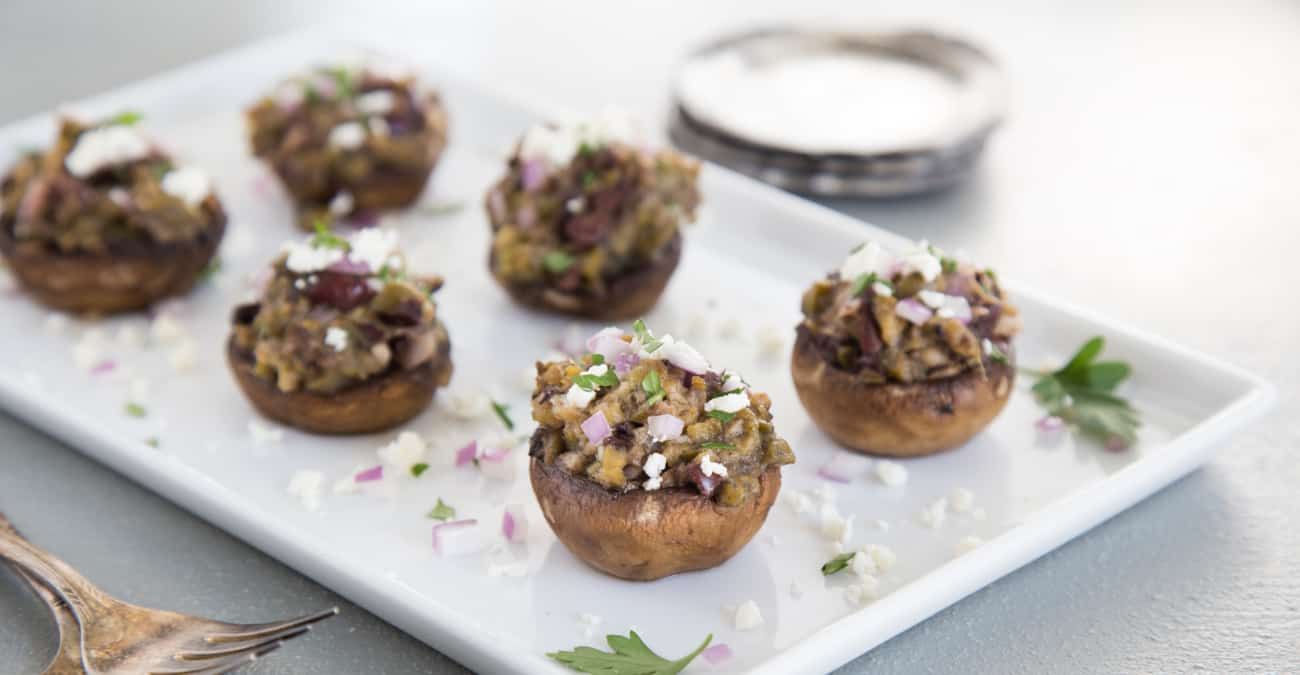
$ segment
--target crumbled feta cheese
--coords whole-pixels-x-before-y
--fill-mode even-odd
[[[654,478],[658,478],[666,467],[667,461],[666,456],[658,452],[654,452],[649,455],[644,462],[643,469],[647,476]]]
[[[919,515],[920,522],[927,527],[933,529],[937,529],[941,527],[946,520],[946,516],[948,505],[947,498],[940,497],[930,504],[922,509]]]
[[[403,431],[391,442],[377,450],[377,454],[382,461],[403,473],[409,473],[413,466],[424,461],[427,449],[425,442],[418,434],[410,431]]]
[[[858,582],[845,587],[844,592],[846,600],[852,604],[860,606],[868,604],[879,597],[879,590],[880,582],[875,576],[864,576]]]
[[[621,141],[635,144],[641,139],[635,124],[627,114],[614,108],[609,108],[590,119],[561,125],[537,124],[527,131],[520,143],[519,155],[524,159],[544,161],[555,167],[567,165],[584,145],[591,147],[600,147],[614,141]]]
[[[761,359],[769,360],[777,358],[783,354],[785,347],[785,341],[782,332],[773,326],[769,325],[759,329],[757,336],[758,354]]]
[[[53,312],[47,315],[44,325],[46,331],[54,335],[62,335],[66,330],[69,323],[69,318],[65,314]]]
[[[859,577],[873,576],[877,571],[877,567],[874,558],[869,554],[864,551],[857,551],[850,560],[848,567],[853,574]]]
[[[918,298],[926,305],[934,309],[938,309],[944,306],[946,296],[942,293],[928,289],[922,290],[917,293]]]
[[[180,200],[190,207],[196,207],[205,200],[212,191],[211,182],[207,174],[198,168],[192,167],[183,167],[167,172],[161,182],[161,187],[164,192]]]
[[[592,637],[599,625],[603,624],[603,618],[597,615],[590,613],[579,613],[578,620],[583,627],[583,637],[588,639]]]
[[[792,580],[788,588],[788,593],[793,599],[797,599],[801,598],[803,594],[803,590],[797,580]]]
[[[943,306],[937,310],[936,315],[942,318],[967,317],[971,316],[971,308],[966,298],[960,296],[946,295],[943,298]]]
[[[873,283],[871,287],[875,295],[883,297],[893,297],[893,291],[891,287],[882,282],[877,281]]]
[[[740,337],[742,329],[742,325],[739,319],[732,317],[723,321],[719,326],[718,334],[721,338],[729,340]]]
[[[717,476],[723,478],[728,477],[728,472],[725,465],[713,461],[710,455],[707,453],[701,457],[700,464],[701,473],[705,476]]]
[[[329,133],[328,142],[332,146],[347,150],[357,149],[364,144],[366,137],[366,129],[358,122],[345,122],[334,127]]]
[[[733,414],[745,409],[749,407],[750,401],[747,391],[741,391],[735,393],[727,394],[710,399],[705,403],[705,412],[716,411]]]
[[[948,503],[951,510],[955,513],[965,513],[972,509],[974,501],[974,495],[972,491],[966,488],[958,487],[951,492],[948,499]]]
[[[901,268],[904,273],[918,272],[926,282],[931,282],[938,277],[942,270],[941,262],[930,250],[930,245],[923,239],[911,250],[900,257]]]
[[[653,358],[665,360],[691,373],[703,373],[709,370],[709,363],[700,353],[687,343],[677,341],[670,335],[665,334],[661,339],[662,343],[658,349],[651,353],[642,347],[639,354],[640,358]]]
[[[353,196],[350,192],[344,190],[336,193],[330,201],[328,205],[328,209],[331,214],[337,217],[345,216],[352,213],[355,205],[355,200]]]
[[[360,230],[349,239],[350,248],[349,257],[353,260],[367,264],[372,271],[380,270],[385,264],[394,251],[397,245],[398,235],[396,231],[389,229],[372,228]]]
[[[889,278],[891,269],[895,262],[893,256],[877,243],[873,241],[869,241],[851,253],[841,265],[839,271],[841,279],[851,282],[861,275],[875,273],[879,278]]]
[[[899,463],[891,460],[881,460],[875,463],[874,471],[877,478],[882,484],[892,487],[897,487],[906,484],[908,480],[908,473],[906,467]]]
[[[324,475],[319,471],[309,470],[299,470],[292,475],[287,487],[287,493],[299,499],[304,507],[311,512],[319,508]]]
[[[964,537],[958,541],[954,548],[954,557],[958,557],[967,553],[977,548],[983,544],[983,540],[977,536],[972,535]]]
[[[827,483],[821,483],[815,487],[810,491],[813,498],[823,505],[831,503],[835,501],[837,497],[837,493],[834,487]]]
[[[728,372],[725,377],[722,383],[722,391],[748,390],[748,386],[740,376],[736,373]]]
[[[395,97],[392,91],[381,89],[363,93],[354,100],[358,111],[365,115],[385,115],[393,109],[395,102]]]
[[[119,329],[116,335],[116,343],[120,346],[130,348],[138,348],[142,346],[144,342],[144,334],[136,324],[124,324]]]
[[[579,196],[571,198],[565,202],[565,208],[568,213],[575,214],[581,213],[585,209],[586,201],[584,197]]]
[[[581,409],[589,405],[596,395],[595,390],[587,390],[583,389],[576,384],[570,387],[566,393],[566,403],[573,407]]]
[[[754,600],[748,600],[737,607],[733,620],[734,625],[737,630],[746,631],[756,628],[762,625],[764,621],[760,609]]]
[[[160,313],[152,320],[150,331],[153,339],[160,344],[169,344],[178,341],[186,336],[186,331],[184,326],[167,313]]]
[[[76,367],[83,370],[89,370],[95,367],[101,361],[104,342],[103,331],[96,327],[85,332],[73,347],[73,362]]]
[[[897,561],[896,553],[890,548],[884,545],[868,544],[861,549],[872,558],[878,571],[882,574],[886,573],[893,568]]]
[[[342,495],[357,494],[360,490],[360,485],[356,482],[355,477],[357,470],[353,470],[340,478],[333,484],[332,490],[334,494]]]
[[[830,542],[845,546],[851,537],[855,515],[844,516],[840,514],[833,504],[824,504],[820,511],[820,527],[822,536]]]
[[[127,125],[112,124],[86,131],[79,135],[75,145],[65,158],[65,166],[72,175],[81,178],[85,178],[101,169],[138,160],[147,156],[151,150],[148,141],[133,128]]]
[[[132,199],[129,192],[125,189],[121,187],[113,187],[108,190],[107,195],[113,203],[123,208],[129,207],[132,203]]]
[[[266,424],[257,419],[250,419],[247,426],[249,432],[255,445],[262,445],[276,443],[282,442],[284,432],[281,428]]]
[[[980,507],[973,510],[972,513],[972,517],[974,520],[981,521],[985,520],[987,517],[987,513],[984,508]]]
[[[376,116],[368,119],[367,124],[370,131],[371,135],[378,137],[386,137],[391,135],[391,128],[385,118]]]
[[[799,515],[812,513],[816,508],[812,500],[804,493],[796,490],[792,490],[785,493],[785,499],[795,513]]]
[[[197,346],[195,341],[189,338],[185,338],[172,347],[168,355],[168,359],[171,366],[175,371],[180,373],[189,372],[193,370],[197,362]]]
[[[470,393],[453,393],[445,397],[450,411],[456,418],[467,421],[477,420],[491,411],[491,402],[489,398],[480,392],[472,392]]]
[[[324,339],[325,344],[330,347],[336,352],[342,352],[347,348],[349,337],[347,331],[342,328],[336,326],[332,326],[327,329]]]

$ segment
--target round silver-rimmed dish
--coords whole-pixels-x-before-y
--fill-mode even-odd
[[[987,54],[965,41],[924,31],[838,32],[768,29],[725,38],[695,51],[682,65],[676,78],[670,136],[683,149],[784,189],[822,196],[889,197],[922,193],[952,185],[971,173],[990,135],[1004,117],[1005,85],[1000,70]]]

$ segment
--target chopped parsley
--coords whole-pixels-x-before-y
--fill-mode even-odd
[[[1131,375],[1131,366],[1123,361],[1096,361],[1104,347],[1104,338],[1097,336],[1087,341],[1075,354],[1066,365],[1057,371],[1036,373],[1040,379],[1031,387],[1037,400],[1049,413],[1077,427],[1080,432],[1093,437],[1112,447],[1129,447],[1136,439],[1140,422],[1138,412],[1128,401],[1114,394],[1115,389]]]
[[[313,247],[318,248],[327,248],[348,250],[349,246],[348,242],[331,231],[329,225],[323,220],[319,219],[314,222],[315,235],[312,240]]]
[[[132,402],[128,402],[125,406],[125,413],[129,416],[137,418],[144,418],[147,414],[147,410],[142,405]]]
[[[714,410],[707,413],[709,417],[716,419],[724,423],[729,422],[736,417],[736,413],[730,413],[719,410]]]
[[[136,124],[143,119],[142,113],[135,111],[124,111],[107,118],[100,122],[99,126],[114,126],[118,125],[125,126],[131,126]]]
[[[640,384],[641,388],[646,394],[648,398],[644,405],[645,408],[652,406],[665,398],[666,394],[664,390],[659,376],[656,370],[650,369],[643,378]]]
[[[708,441],[700,444],[700,447],[705,449],[726,450],[734,449],[734,445],[724,442]]]
[[[822,574],[827,576],[834,574],[847,568],[856,552],[851,551],[837,555],[821,566],[821,570]]]
[[[985,346],[985,350],[987,354],[992,361],[1006,365],[1010,365],[1010,360],[1006,353],[1001,350],[996,344],[991,341],[986,339]]]
[[[336,82],[338,98],[347,99],[353,98],[355,91],[352,75],[346,68],[341,67],[327,69],[330,75]]]
[[[156,449],[159,448],[160,444],[158,437],[154,436],[145,439],[144,443],[149,446]]]
[[[199,275],[200,282],[205,282],[209,281],[217,274],[221,271],[223,264],[222,259],[218,257],[214,257],[204,268]]]
[[[582,156],[588,156],[595,153],[597,148],[593,145],[585,141],[584,141],[579,145],[578,154]]]
[[[633,324],[632,328],[637,339],[646,351],[652,353],[658,349],[662,344],[662,340],[656,339],[648,329],[642,319],[637,319]]]
[[[940,257],[941,268],[944,273],[955,273],[957,270],[957,263],[955,259],[947,257]]]
[[[412,465],[410,471],[413,476],[418,478],[425,472],[429,469],[429,464],[423,462]]]
[[[719,398],[725,396],[745,392],[744,388],[734,388],[736,389],[727,390],[718,392],[709,396],[707,400],[711,400]]]
[[[548,657],[578,672],[602,675],[675,675],[685,669],[710,643],[713,637],[710,633],[697,648],[687,655],[676,660],[668,660],[655,653],[646,645],[635,631],[630,631],[628,636],[606,635],[606,641],[613,652],[606,652],[587,646],[579,646],[570,651],[548,652]]]
[[[513,431],[514,429],[514,424],[508,414],[508,406],[494,400],[491,401],[491,405],[496,415],[507,429]]]
[[[605,373],[598,375],[587,373],[582,373],[574,378],[574,383],[581,389],[588,391],[593,391],[600,387],[612,387],[618,385],[618,378],[616,373],[611,369],[606,367]]]
[[[565,251],[551,251],[544,255],[542,259],[542,263],[545,269],[554,274],[559,274],[565,272],[572,267],[575,261],[574,257]]]
[[[446,521],[456,516],[456,510],[439,498],[435,506],[426,516],[428,518],[441,521]]]
[[[854,281],[850,292],[852,296],[858,296],[874,283],[882,283],[892,289],[892,284],[879,278],[875,272],[870,272],[858,276]]]
[[[597,181],[597,176],[595,172],[589,170],[583,172],[581,176],[581,183],[584,190],[589,189],[594,186]]]

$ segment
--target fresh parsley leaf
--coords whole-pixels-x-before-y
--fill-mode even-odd
[[[856,552],[852,551],[837,555],[821,566],[821,571],[823,575],[830,575],[846,569],[849,565]]]
[[[144,443],[149,446],[156,449],[160,447],[160,440],[155,436],[145,439]]]
[[[720,391],[709,396],[708,396],[707,400],[711,400],[732,394],[741,393],[745,390],[742,388],[737,388],[730,390]]]
[[[317,248],[330,248],[347,250],[349,246],[348,242],[331,231],[329,225],[323,220],[318,219],[314,223],[315,236],[313,236],[312,245]]]
[[[736,417],[736,413],[730,413],[719,410],[714,410],[707,413],[709,417],[716,419],[724,423],[729,422]]]
[[[445,503],[439,498],[435,506],[426,516],[428,518],[441,521],[446,521],[455,517],[456,511],[453,507]]]
[[[656,339],[648,329],[642,319],[637,319],[633,324],[633,331],[638,341],[646,351],[652,353],[658,349],[662,344],[662,340]]]
[[[648,398],[644,406],[646,408],[650,407],[666,397],[666,392],[663,390],[660,378],[656,370],[649,370],[640,383],[642,390],[647,394]]]
[[[578,150],[578,154],[582,156],[588,156],[596,152],[596,147],[589,143],[584,140],[579,146]]]
[[[137,124],[143,117],[142,113],[135,111],[124,111],[107,118],[100,122],[100,126],[113,126],[117,125],[130,126]]]
[[[879,280],[878,275],[874,272],[870,272],[859,275],[854,281],[851,290],[851,296],[855,296],[859,295],[870,286]]]
[[[1136,441],[1137,431],[1141,424],[1138,412],[1128,401],[1114,394],[1114,390],[1131,375],[1131,367],[1127,363],[1116,361],[1096,361],[1104,348],[1104,339],[1099,336],[1087,341],[1061,370],[1040,374],[1032,389],[1037,400],[1048,412],[1077,427],[1080,432],[1093,437],[1110,446],[1126,447]]]
[[[581,183],[584,190],[589,189],[597,182],[597,176],[595,172],[589,170],[583,172],[581,176]]]
[[[428,470],[429,464],[422,462],[412,465],[410,470],[412,475],[415,477],[419,477]]]
[[[942,272],[950,274],[957,272],[957,263],[955,259],[947,257],[941,257],[940,260]]]
[[[700,444],[700,448],[708,449],[725,450],[734,449],[734,445],[724,442],[708,441]]]
[[[147,410],[142,405],[132,402],[130,402],[125,405],[125,413],[129,416],[137,418],[144,418],[147,414]]]
[[[495,413],[507,429],[513,431],[514,429],[514,423],[508,415],[508,406],[494,400],[490,402]]]
[[[710,633],[697,648],[687,655],[677,660],[668,660],[655,653],[646,645],[635,631],[630,631],[628,636],[607,635],[606,640],[613,652],[607,652],[586,646],[579,646],[570,651],[548,652],[548,657],[578,672],[602,675],[675,675],[685,669],[710,643],[713,637]]]
[[[862,250],[866,246],[866,242],[861,242],[850,249],[849,253],[854,254]]]
[[[571,268],[575,261],[574,257],[565,251],[551,251],[543,256],[542,263],[545,269],[554,274],[560,274],[565,272]]]
[[[337,97],[343,99],[349,99],[353,97],[355,92],[355,88],[353,82],[352,73],[346,68],[342,67],[328,68],[328,72],[335,81],[337,88]]]
[[[605,358],[603,354],[597,353],[593,353],[589,357],[592,365],[600,365],[605,363]]]
[[[607,368],[603,374],[599,375],[584,373],[575,377],[573,381],[580,388],[587,391],[593,391],[601,387],[612,387],[618,385],[618,378],[616,373],[611,369]]]
[[[1010,365],[1010,360],[1006,353],[1001,350],[996,344],[986,338],[984,342],[984,349],[990,360],[1006,365]]]
[[[221,271],[223,263],[221,258],[215,257],[204,267],[199,276],[200,283],[209,281],[217,274]]]

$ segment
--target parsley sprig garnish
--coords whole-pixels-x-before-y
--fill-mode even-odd
[[[1137,410],[1126,400],[1114,394],[1115,388],[1131,375],[1131,365],[1120,361],[1096,361],[1104,347],[1104,338],[1097,336],[1087,341],[1063,368],[1052,372],[1034,372],[1039,378],[1032,388],[1038,402],[1051,414],[1076,427],[1080,432],[1093,437],[1112,447],[1126,447],[1135,442],[1140,422]]]
[[[661,380],[656,370],[649,370],[640,383],[642,389],[648,397],[643,407],[648,408],[662,400],[666,397],[666,393],[662,386]]]
[[[441,521],[446,521],[456,516],[456,510],[439,498],[435,506],[427,515],[428,518]]]
[[[137,111],[133,111],[127,110],[106,118],[100,122],[99,126],[114,126],[118,125],[125,126],[131,126],[136,124],[143,119],[143,114]]]
[[[429,469],[429,463],[421,462],[411,466],[410,471],[413,477],[419,477]]]
[[[594,391],[600,387],[612,387],[618,385],[618,378],[613,369],[606,367],[605,373],[599,375],[587,373],[580,374],[574,378],[573,382],[582,389],[586,391]]]
[[[851,296],[855,296],[859,295],[870,286],[876,283],[881,283],[892,290],[892,284],[889,282],[880,278],[875,272],[868,272],[860,275],[855,279],[851,288]]]
[[[638,319],[634,322],[632,327],[637,340],[647,352],[652,353],[656,351],[662,344],[662,340],[657,339],[648,329],[642,319]]]
[[[147,411],[145,407],[137,403],[132,402],[128,402],[124,408],[125,413],[129,416],[137,418],[142,418],[147,415]]]
[[[329,225],[323,220],[316,220],[314,223],[315,234],[312,240],[313,247],[318,248],[330,248],[348,250],[349,246],[347,240],[333,233],[330,229]]]
[[[586,646],[579,646],[570,651],[549,652],[547,656],[578,672],[605,675],[674,675],[680,672],[696,658],[710,643],[713,637],[710,633],[697,648],[687,655],[677,660],[668,660],[653,652],[641,639],[635,631],[630,631],[628,636],[606,635],[606,641],[613,652],[607,652]]]
[[[573,266],[574,260],[573,256],[566,252],[557,250],[545,254],[542,259],[542,263],[546,270],[554,274],[559,274],[565,272]]]
[[[856,554],[854,550],[837,555],[821,566],[821,570],[822,574],[828,576],[834,574],[847,568]]]
[[[735,418],[736,413],[730,413],[719,410],[708,411],[707,415],[724,423],[729,422]]]
[[[700,443],[700,447],[706,449],[727,450],[734,449],[735,446],[729,443],[714,441],[709,441],[707,442]]]
[[[508,414],[508,405],[492,400],[491,405],[496,415],[507,429],[513,431],[514,429],[514,424]]]

